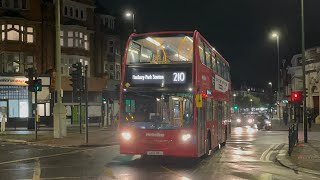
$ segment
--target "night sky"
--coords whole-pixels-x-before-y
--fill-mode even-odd
[[[286,59],[289,63],[293,55],[299,53],[301,48],[300,19],[300,0],[197,0],[193,1],[189,0],[163,0],[159,1],[151,0],[99,0],[113,15],[124,13],[128,9],[135,11],[137,29],[138,33],[154,31],[179,30],[198,30],[227,60],[230,64],[233,84],[236,87],[244,83],[262,88],[267,86],[268,81],[272,81],[275,86],[277,83],[277,56],[276,41],[270,39],[270,33],[274,30],[280,31],[280,59]],[[306,48],[320,45],[320,0],[305,0],[305,10]],[[124,15],[119,17],[124,21],[125,21]]]

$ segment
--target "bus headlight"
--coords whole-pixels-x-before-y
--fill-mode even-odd
[[[184,141],[189,141],[187,140],[191,139],[191,134],[187,133],[188,134],[183,134],[182,137],[183,142]]]
[[[121,134],[122,138],[126,140],[130,140],[132,137],[130,133],[128,132],[122,132]]]
[[[239,123],[241,122],[241,119],[238,118],[236,121]]]

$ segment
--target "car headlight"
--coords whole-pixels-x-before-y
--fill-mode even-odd
[[[239,123],[241,122],[241,119],[239,119],[235,120]]]
[[[184,141],[189,141],[187,140],[191,139],[191,134],[187,133],[188,134],[183,134],[182,137],[183,142]]]
[[[122,132],[121,134],[123,139],[128,140],[130,140],[132,137],[130,133],[128,132]]]
[[[270,121],[266,121],[266,124],[271,124],[271,122]]]

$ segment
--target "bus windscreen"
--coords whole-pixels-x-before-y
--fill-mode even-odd
[[[193,38],[187,35],[181,34],[177,35],[173,35],[169,34],[171,35],[143,36],[133,37],[129,43],[128,51],[126,60],[128,65],[144,63],[151,64],[166,64],[187,63],[191,63],[193,59]]]
[[[177,129],[181,128],[192,127],[193,123],[193,95],[190,93],[145,93],[141,94],[137,92],[126,92],[124,96],[123,102],[124,106],[123,119],[122,123],[125,125],[132,126],[142,129]]]

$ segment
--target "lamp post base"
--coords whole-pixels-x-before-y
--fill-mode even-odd
[[[62,138],[67,136],[66,119],[66,110],[65,106],[61,103],[56,103],[53,109],[54,114],[53,112],[54,119],[53,117],[54,123],[54,138]]]

